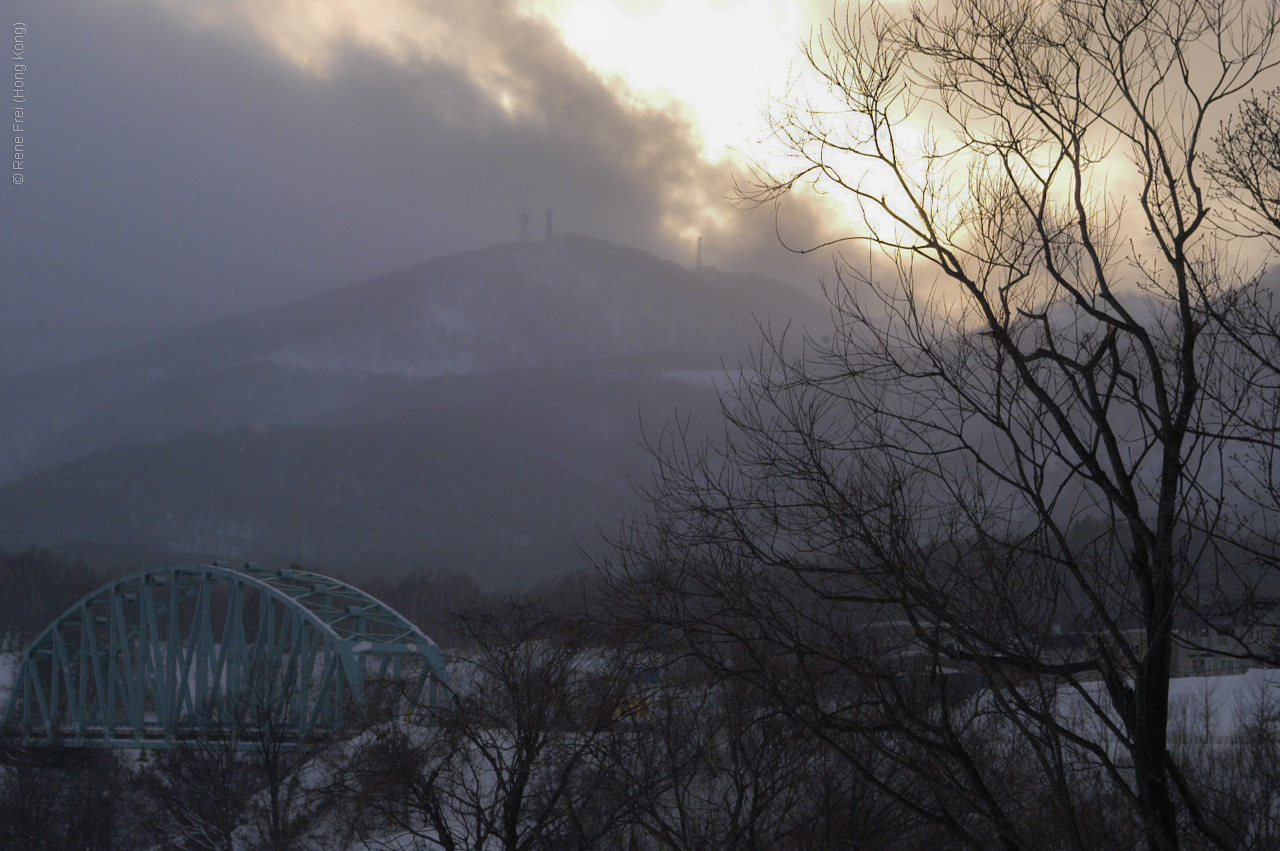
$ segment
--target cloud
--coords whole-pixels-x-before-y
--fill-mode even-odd
[[[30,172],[22,194],[8,192],[0,253],[13,260],[0,274],[0,309],[19,319],[192,319],[252,309],[448,253],[517,237],[517,211],[554,208],[557,230],[586,232],[692,264],[696,236],[703,235],[706,261],[732,269],[752,268],[792,278],[813,278],[777,245],[768,211],[740,215],[725,201],[736,165],[706,162],[687,111],[642,104],[582,62],[547,21],[523,14],[509,0],[374,0],[319,2],[176,0],[30,0],[32,77]],[[799,242],[821,223],[821,211],[798,203],[786,223]]]
[[[733,163],[704,161],[688,111],[676,103],[658,107],[636,100],[617,77],[605,78],[587,66],[544,18],[528,14],[516,0],[474,0],[465,4],[444,0],[280,0],[264,2],[241,0],[157,0],[174,14],[198,26],[233,31],[251,31],[297,68],[328,80],[350,73],[351,56],[368,54],[422,75],[425,114],[486,135],[504,131],[494,126],[506,122],[506,132],[534,134],[608,166],[631,191],[638,207],[655,204],[656,223],[669,237],[688,241],[707,230],[726,237],[738,230],[725,202]],[[443,68],[469,83],[471,89],[447,97],[434,77]]]

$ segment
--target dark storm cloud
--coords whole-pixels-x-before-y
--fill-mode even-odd
[[[340,20],[311,29],[288,18],[304,5],[177,4],[42,1],[25,5],[29,89],[26,183],[2,189],[0,308],[7,318],[51,321],[196,319],[274,303],[446,253],[517,237],[517,210],[528,207],[539,237],[544,207],[554,208],[556,231],[578,231],[656,251],[680,262],[693,262],[693,233],[705,233],[707,261],[732,269],[760,269],[792,278],[812,276],[777,247],[769,211],[740,215],[728,209],[729,166],[703,162],[689,128],[676,115],[635,107],[583,65],[547,25],[519,16],[505,0],[404,5],[403,30]],[[787,227],[802,242],[815,224],[812,212],[799,207]]]

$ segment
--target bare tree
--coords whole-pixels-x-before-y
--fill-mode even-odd
[[[139,770],[135,784],[154,813],[148,824],[154,840],[178,851],[232,851],[248,842],[260,851],[287,851],[309,847],[308,835],[321,826],[322,817],[333,801],[323,781],[328,766],[319,763],[322,754],[332,743],[318,739],[298,741],[295,720],[289,716],[300,684],[296,667],[263,660],[249,671],[238,693],[204,707],[209,723],[197,725],[200,735],[176,742],[172,749],[160,750]]]
[[[256,775],[244,753],[224,744],[187,743],[173,750],[155,752],[140,767],[135,781],[150,812],[144,821],[153,842],[181,851],[231,851],[234,847],[234,832],[242,822],[250,800],[259,787]]]
[[[407,837],[445,849],[500,849],[508,851],[597,848],[614,829],[624,808],[600,777],[601,753],[619,718],[631,672],[628,651],[621,651],[584,626],[518,603],[468,618],[461,630],[468,648],[451,668],[457,703],[446,710],[425,708],[373,727],[361,738],[343,772],[346,794],[355,814],[353,833],[366,843],[400,847]]]
[[[903,823],[896,810],[852,775],[812,732],[780,712],[739,680],[717,681],[697,668],[682,674],[679,667],[663,671],[662,683],[643,687],[631,701],[634,711],[611,739],[605,768],[626,808],[626,826],[643,847],[673,851],[700,851],[768,849],[887,849],[903,838]]]
[[[0,747],[0,847],[36,851],[73,848],[88,851],[120,851],[144,847],[132,815],[136,801],[130,800],[126,774],[116,753],[106,751],[41,745]]]
[[[883,792],[954,840],[974,848],[1103,847],[1234,847],[1167,740],[1174,649],[1211,625],[1239,636],[1237,655],[1256,658],[1275,550],[1278,327],[1258,284],[1261,268],[1236,250],[1242,204],[1266,218],[1275,199],[1240,178],[1229,140],[1270,117],[1246,107],[1212,169],[1204,166],[1213,125],[1280,60],[1280,6],[1248,0],[957,0],[907,8],[866,5],[836,18],[811,46],[809,60],[828,87],[825,100],[791,103],[775,126],[794,167],[779,174],[760,171],[745,200],[773,203],[808,182],[850,201],[862,218],[860,236],[889,258],[887,277],[841,261],[829,340],[772,341],[726,401],[726,437],[704,447],[672,434],[660,447],[652,513],[624,533],[613,569],[639,623],[662,628],[720,671],[749,681],[822,735]],[[1211,197],[1236,200],[1215,211]]]
[[[1245,100],[1235,115],[1220,127],[1216,156],[1210,159],[1210,169],[1219,182],[1221,195],[1233,222],[1239,225],[1241,234],[1247,237],[1260,236],[1275,240],[1280,239],[1280,103],[1277,90],[1260,97],[1251,96]]]

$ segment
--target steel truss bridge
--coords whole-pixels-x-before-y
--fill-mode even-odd
[[[5,736],[16,743],[133,748],[172,748],[187,742],[220,742],[245,750],[269,744],[288,746],[344,735],[356,724],[381,714],[420,715],[453,700],[443,657],[437,645],[401,615],[359,589],[335,579],[302,570],[263,570],[251,564],[236,568],[220,563],[172,566],[128,575],[105,585],[78,601],[37,637],[24,653],[3,723]]]

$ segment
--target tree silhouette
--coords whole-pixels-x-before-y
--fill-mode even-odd
[[[1240,250],[1241,213],[1268,214],[1271,160],[1233,154],[1232,140],[1273,118],[1254,100],[1219,136],[1223,148],[1208,165],[1212,127],[1280,60],[1280,9],[1273,4],[1159,0],[959,0],[934,6],[863,6],[835,19],[811,45],[808,59],[827,87],[824,97],[790,102],[774,124],[790,170],[758,172],[741,194],[748,203],[776,203],[810,182],[857,210],[858,233],[888,261],[859,269],[846,257],[830,294],[835,326],[829,339],[771,339],[725,401],[725,438],[702,445],[675,431],[657,441],[651,513],[623,532],[611,569],[639,627],[691,650],[720,673],[750,682],[824,737],[876,786],[954,840],[973,848],[1235,847],[1240,837],[1168,745],[1169,697],[1173,653],[1211,630],[1234,637],[1228,652],[1246,659],[1266,658],[1274,587],[1278,333],[1258,261]],[[1265,176],[1256,193],[1242,176],[1253,161]]]

